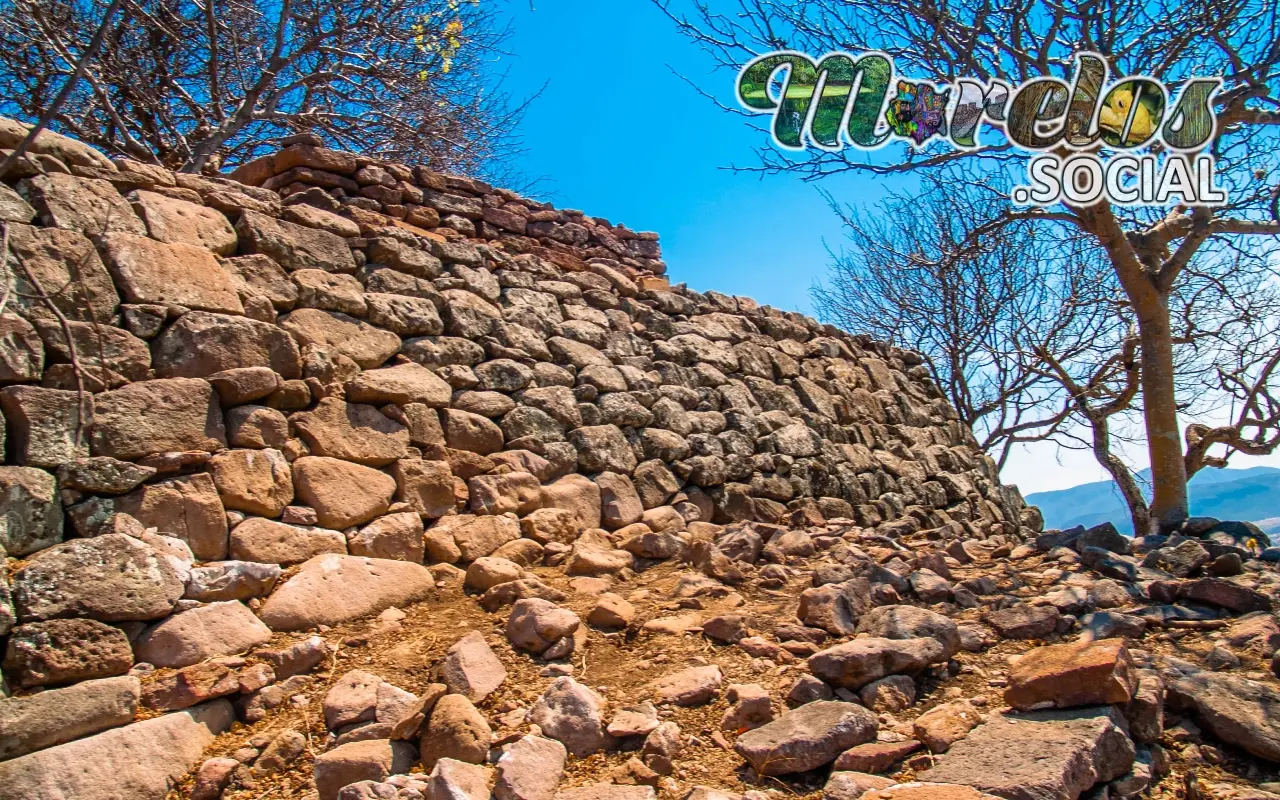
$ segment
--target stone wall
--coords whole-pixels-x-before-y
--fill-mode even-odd
[[[619,530],[679,531],[695,521],[817,524],[833,519],[895,535],[926,530],[938,540],[1013,535],[1035,516],[995,472],[929,378],[919,356],[741,298],[669,286],[656,237],[464,179],[332,151],[303,136],[226,178],[176,174],[136,162],[112,161],[73,140],[47,137],[3,179],[0,201],[8,232],[8,291],[0,324],[0,405],[4,418],[4,519],[0,543],[11,558],[26,559],[67,539],[152,530],[197,563],[238,562],[286,567],[329,552],[439,564],[472,561],[515,539],[533,540],[549,565],[572,560],[584,531],[621,546]]]

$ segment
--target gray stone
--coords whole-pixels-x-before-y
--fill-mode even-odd
[[[844,750],[875,739],[878,725],[875,715],[867,709],[856,704],[836,701],[815,701],[788,712],[773,721],[740,736],[734,748],[761,775],[781,775],[812,770],[831,762]]]
[[[0,551],[6,552],[12,557],[23,557],[55,545],[63,539],[63,513],[54,477],[45,471],[29,467],[0,466]]]

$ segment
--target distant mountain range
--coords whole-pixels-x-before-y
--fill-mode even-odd
[[[1243,469],[1203,469],[1190,480],[1190,511],[1193,516],[1209,516],[1227,520],[1242,520],[1255,522],[1267,533],[1280,532],[1280,469],[1262,466]],[[1113,481],[1100,481],[1059,490],[1031,494],[1026,496],[1027,503],[1038,506],[1043,514],[1046,528],[1062,529],[1080,525],[1088,527],[1110,520],[1122,533],[1133,534],[1127,510],[1118,489]],[[1149,469],[1138,474],[1141,481],[1149,481]]]

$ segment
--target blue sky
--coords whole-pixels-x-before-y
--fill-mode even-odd
[[[683,75],[727,104],[733,104],[733,74],[712,71],[709,61],[647,0],[506,0],[502,8],[512,23],[512,36],[497,67],[508,72],[505,88],[519,98],[543,91],[531,105],[520,129],[527,149],[517,167],[526,175],[547,177],[534,194],[557,205],[659,233],[672,282],[749,297],[779,308],[812,313],[808,289],[826,274],[830,260],[826,245],[838,249],[843,239],[842,227],[814,186],[793,177],[735,173],[724,167],[757,164],[754,149],[769,144],[769,136],[703,98],[678,76]],[[1108,477],[1089,453],[1042,443],[1022,446],[1005,466],[1004,477],[1027,493],[1068,487]],[[824,180],[821,186],[843,202],[873,203],[892,187],[880,177],[856,175]],[[1280,465],[1280,454],[1258,459],[1234,458],[1231,466]],[[1143,463],[1142,453],[1126,453],[1132,463]]]
[[[672,68],[727,103],[733,101],[733,74],[712,72],[707,61],[648,0],[532,0],[508,0],[506,8],[514,30],[501,66],[509,71],[505,87],[517,96],[528,96],[547,86],[528,110],[522,129],[527,151],[520,165],[524,174],[547,177],[537,194],[561,207],[575,208],[637,229],[658,231],[672,282],[748,296],[783,309],[810,312],[809,285],[825,274],[829,260],[823,239],[837,247],[842,237],[840,226],[815,187],[788,176],[761,177],[722,169],[732,164],[755,164],[754,148],[768,143],[768,136],[750,127],[743,118],[725,113],[679,78]],[[852,177],[823,186],[846,199],[877,198],[881,189],[872,178]]]

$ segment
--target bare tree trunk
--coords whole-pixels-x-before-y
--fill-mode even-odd
[[[1150,460],[1153,494],[1150,510],[1151,521],[1162,533],[1178,527],[1189,515],[1186,470],[1177,412],[1174,359],[1167,297],[1161,292],[1153,291],[1135,304],[1141,341],[1141,375],[1144,417]],[[1138,536],[1147,531],[1137,531]]]
[[[1109,473],[1119,489],[1129,511],[1135,536],[1141,536],[1148,532],[1151,526],[1151,518],[1147,502],[1130,470],[1119,457],[1111,452],[1109,421],[1105,415],[1090,419],[1093,435],[1092,450],[1098,463]]]

